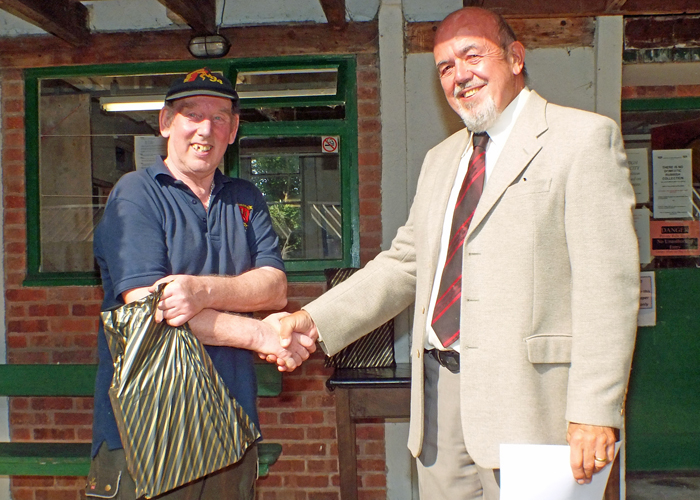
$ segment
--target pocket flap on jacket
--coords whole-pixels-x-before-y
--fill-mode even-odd
[[[528,359],[532,364],[543,363],[571,363],[571,354],[572,338],[568,335],[536,335],[525,339],[528,355]]]

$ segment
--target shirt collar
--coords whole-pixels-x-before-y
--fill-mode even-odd
[[[526,86],[508,105],[496,120],[492,126],[486,130],[492,142],[504,144],[511,132],[518,117],[522,111],[530,95],[531,91]]]
[[[175,178],[165,164],[163,157],[159,157],[152,166],[147,169],[151,176],[155,179],[160,176],[164,175],[171,179],[175,183],[182,183]],[[221,185],[225,183],[232,182],[231,178],[225,175],[218,169],[214,172],[214,184],[215,186],[212,194],[217,193]]]

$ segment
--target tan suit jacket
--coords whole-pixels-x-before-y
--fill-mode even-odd
[[[466,448],[481,467],[498,468],[500,443],[565,444],[567,422],[620,427],[635,335],[639,296],[638,247],[632,221],[634,197],[619,129],[613,121],[599,115],[551,104],[532,92],[484,188],[464,248],[461,311],[461,413]],[[470,136],[464,129],[427,152],[408,221],[399,230],[391,246],[348,280],[305,307],[315,320],[328,353],[334,353],[415,302],[411,355],[412,375],[409,447],[414,456],[420,455],[423,436],[424,402],[423,347],[430,290],[435,276],[442,222],[457,168]]]

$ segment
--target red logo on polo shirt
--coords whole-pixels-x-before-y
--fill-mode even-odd
[[[253,207],[250,205],[241,205],[239,204],[238,206],[244,225],[247,229],[250,218],[250,215]]]

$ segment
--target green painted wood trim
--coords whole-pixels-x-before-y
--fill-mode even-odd
[[[0,447],[0,475],[60,476],[87,476],[90,465],[91,443],[56,443],[34,442],[1,442]]]
[[[88,476],[90,466],[91,443],[4,442],[0,442],[0,475],[55,476]],[[258,459],[261,478],[269,474],[269,468],[276,463],[282,451],[282,445],[277,443],[269,443],[263,442],[258,444]]]
[[[621,102],[621,111],[643,111],[666,110],[700,109],[700,97],[681,97],[679,98],[660,98],[638,99],[626,99]]]
[[[60,396],[79,396],[92,397],[94,393],[97,364],[0,364],[0,396],[45,396],[49,397]],[[272,397],[280,395],[282,391],[282,373],[277,370],[276,365],[265,363],[255,363],[258,392],[258,397]]]

